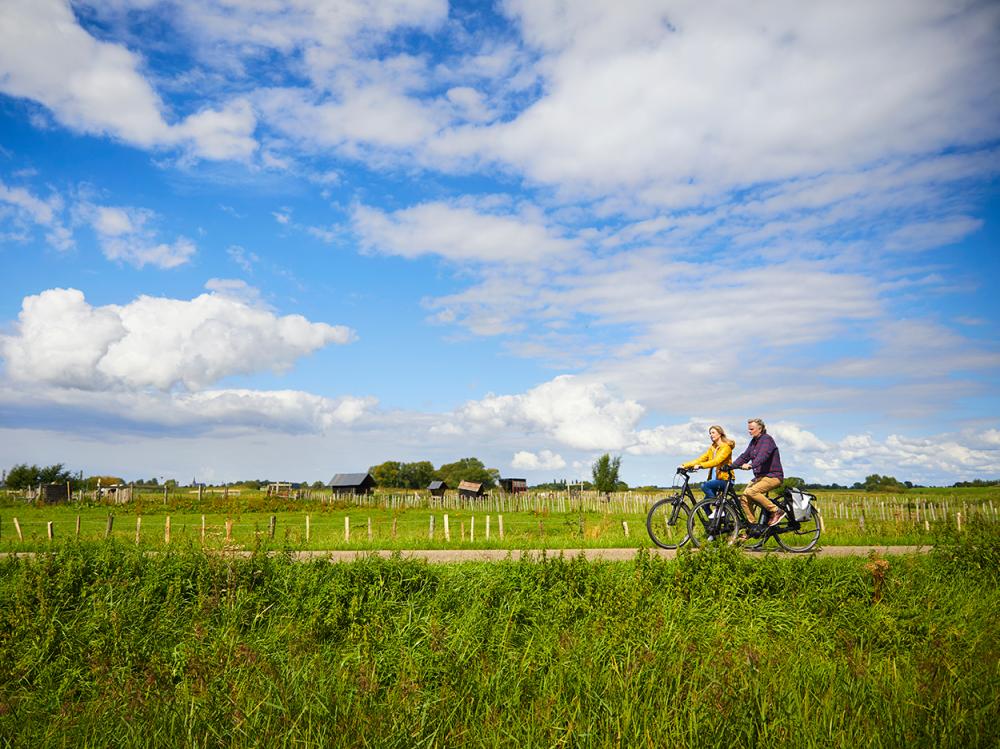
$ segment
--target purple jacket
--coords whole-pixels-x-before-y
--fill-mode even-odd
[[[744,453],[732,461],[732,465],[739,466],[751,462],[755,479],[763,477],[774,477],[780,479],[784,478],[778,447],[770,435],[764,433],[752,439]]]

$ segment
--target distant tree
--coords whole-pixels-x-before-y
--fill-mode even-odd
[[[607,494],[617,490],[619,485],[619,475],[621,460],[621,456],[615,456],[613,459],[607,452],[597,459],[592,466],[592,474],[594,487],[597,491]]]
[[[860,488],[866,491],[875,492],[879,491],[884,492],[897,492],[906,491],[907,486],[892,476],[881,476],[878,474],[873,474],[866,477],[864,481],[860,484]]]
[[[36,465],[19,464],[14,466],[8,471],[6,479],[6,486],[11,489],[20,490],[42,483],[64,483],[71,480],[73,475],[68,471],[64,470],[64,464],[60,463],[41,468]]]
[[[377,486],[395,488],[404,486],[401,482],[401,468],[402,464],[398,461],[386,461],[381,464],[370,467],[369,471]]]
[[[311,488],[314,489],[321,489],[325,486],[324,482],[320,480],[316,480],[311,484]]]
[[[453,463],[441,465],[436,474],[451,487],[457,487],[461,481],[469,481],[482,484],[487,489],[493,488],[499,480],[499,470],[492,468],[486,468],[485,464],[477,458],[471,457],[462,459]]]
[[[400,482],[403,487],[414,489],[426,488],[431,481],[434,480],[436,474],[432,463],[428,461],[417,461],[419,462],[405,463],[400,465]]]

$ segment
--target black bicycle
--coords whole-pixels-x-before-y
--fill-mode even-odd
[[[815,506],[815,496],[796,489],[786,489],[774,504],[786,514],[777,524],[768,525],[772,514],[762,508],[759,519],[755,522],[745,517],[734,489],[734,473],[731,467],[729,471],[730,478],[722,491],[714,498],[704,500],[693,507],[688,519],[688,535],[696,547],[719,542],[733,544],[739,539],[742,531],[747,539],[744,548],[752,551],[761,550],[772,537],[782,549],[796,554],[812,550],[818,542],[822,531],[822,524],[819,511]]]
[[[651,506],[647,514],[646,523],[648,533],[654,544],[663,549],[676,549],[684,545],[688,540],[689,519],[693,508],[697,503],[690,487],[690,472],[697,469],[678,468],[676,475],[682,477],[682,483],[675,494],[658,500]]]

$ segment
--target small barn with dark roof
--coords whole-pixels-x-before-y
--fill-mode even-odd
[[[477,498],[483,496],[483,487],[482,483],[479,483],[467,481],[460,481],[458,488],[459,496],[467,498]]]
[[[446,482],[437,480],[431,482],[427,487],[431,495],[437,497],[443,497],[446,491],[449,487],[447,486]]]
[[[371,493],[375,486],[375,481],[370,473],[352,473],[336,474],[327,485],[332,489],[333,494],[353,494],[358,495]]]
[[[521,493],[527,491],[527,483],[526,479],[520,478],[504,478],[500,480],[501,489],[505,492],[510,493]]]

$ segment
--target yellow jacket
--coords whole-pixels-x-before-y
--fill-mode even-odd
[[[721,465],[725,465],[729,464],[732,454],[732,448],[726,441],[720,441],[718,446],[710,445],[707,451],[696,459],[682,464],[682,467],[689,468],[697,464],[705,468],[715,468]],[[729,479],[729,473],[725,471],[716,471],[716,478],[723,480]]]

